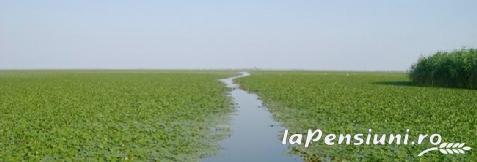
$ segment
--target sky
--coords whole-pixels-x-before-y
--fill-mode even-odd
[[[243,68],[310,70],[373,70],[386,71],[393,70],[406,71],[421,56],[426,56],[440,50],[451,50],[464,47],[477,48],[477,1],[473,0],[347,0],[322,1],[318,0],[244,0],[234,1],[212,0],[177,0],[171,1],[149,0],[40,0],[0,0],[0,69],[210,69]]]

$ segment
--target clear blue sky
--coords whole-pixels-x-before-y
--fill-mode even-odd
[[[406,70],[421,55],[427,55],[438,50],[450,50],[464,46],[477,48],[477,0],[385,0],[363,1],[271,0],[242,0],[236,1],[210,0],[191,1],[175,0],[171,1],[71,0],[24,0],[1,0],[0,5],[0,69],[15,68],[208,68],[247,68],[254,67],[265,68],[288,69],[343,70]]]

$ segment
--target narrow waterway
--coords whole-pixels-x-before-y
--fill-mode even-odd
[[[234,162],[232,161],[242,162],[246,161],[249,162],[253,161],[262,162],[285,162],[302,161],[300,158],[289,153],[287,146],[281,144],[281,137],[284,129],[279,123],[275,121],[270,113],[256,94],[249,93],[239,88],[239,84],[234,84],[233,80],[241,77],[245,77],[250,75],[249,73],[243,72],[238,76],[220,80],[228,87],[232,89],[230,94],[235,104],[235,111],[231,118],[230,127],[232,136],[220,142],[221,150],[217,155],[204,159],[205,162]]]

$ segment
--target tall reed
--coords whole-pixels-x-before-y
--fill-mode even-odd
[[[477,89],[477,49],[459,49],[449,52],[443,51],[437,52],[431,56],[425,57],[421,57],[416,64],[412,65],[410,72],[410,79],[417,84],[426,85],[440,86],[459,87],[466,88]]]

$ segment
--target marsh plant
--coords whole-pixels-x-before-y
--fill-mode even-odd
[[[421,57],[416,64],[411,67],[410,75],[410,79],[415,83],[424,85],[441,86],[459,87],[466,88],[477,89],[477,49],[460,49],[449,52],[442,51],[438,52],[431,56],[425,57]]]
[[[215,152],[216,142],[222,137],[209,130],[220,123],[219,119],[231,111],[228,100],[225,94],[227,90],[217,79],[227,77],[229,73],[160,71],[8,71],[2,71],[0,77],[0,161],[121,161],[125,160],[138,161],[196,161],[202,156]]]
[[[289,131],[289,139],[294,134],[303,134],[302,145],[297,144],[293,145],[294,151],[308,161],[417,161],[476,161],[477,155],[474,151],[468,151],[464,154],[458,154],[453,150],[452,155],[440,153],[441,149],[437,143],[425,142],[421,144],[399,145],[395,144],[379,145],[365,145],[355,146],[353,141],[359,144],[360,135],[356,141],[351,138],[351,144],[338,144],[339,136],[334,137],[335,145],[331,146],[321,143],[326,139],[324,134],[319,142],[303,147],[306,143],[306,129],[318,129],[335,134],[348,134],[365,133],[371,128],[376,134],[394,134],[406,129],[413,130],[409,133],[410,141],[418,142],[420,134],[428,134],[428,142],[432,134],[438,134],[442,136],[442,143],[454,143],[449,149],[455,149],[460,153],[458,145],[454,148],[455,143],[463,143],[470,148],[476,148],[476,135],[477,95],[477,91],[464,89],[416,86],[407,84],[400,84],[409,82],[407,73],[361,72],[292,72],[274,71],[272,72],[253,72],[251,76],[238,79],[238,81],[243,88],[257,93],[272,113]],[[438,150],[431,151],[422,156],[418,156],[421,151],[438,146]],[[449,152],[446,145],[445,151]],[[293,136],[294,142],[297,136]],[[437,141],[437,137],[432,138]]]

